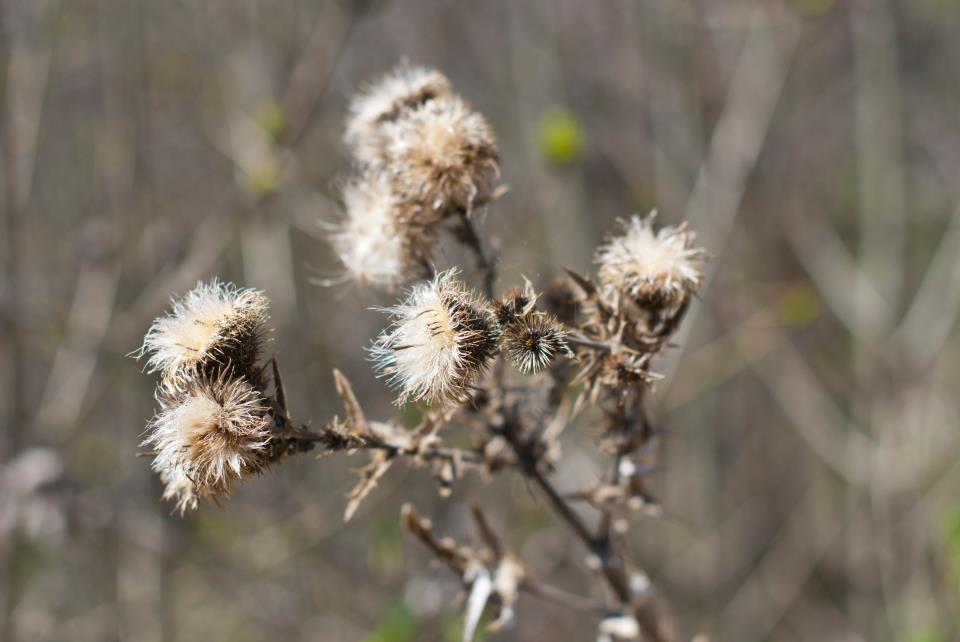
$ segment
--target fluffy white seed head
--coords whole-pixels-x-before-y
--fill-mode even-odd
[[[403,302],[386,310],[394,322],[375,342],[371,351],[378,368],[400,392],[398,403],[423,400],[434,403],[447,404],[461,403],[468,398],[470,386],[485,369],[497,350],[498,332],[491,311],[467,290],[457,278],[457,269],[453,269],[437,275],[433,281],[415,286]]]
[[[263,456],[270,439],[269,424],[266,402],[260,393],[248,383],[240,379],[227,379],[222,378],[192,380],[184,390],[169,386],[161,388],[160,397],[162,407],[149,424],[143,445],[152,447],[155,453],[153,466],[166,485],[165,497],[175,500],[180,511],[196,506],[196,496],[215,498],[229,495],[232,485],[243,477],[261,470],[265,464]]]
[[[346,144],[361,164],[376,164],[382,160],[384,140],[380,134],[380,127],[385,123],[397,120],[407,111],[433,99],[451,96],[453,92],[449,81],[439,72],[420,67],[402,65],[363,89],[351,100],[344,138]]]
[[[470,211],[474,206],[488,201],[491,197],[493,184],[499,175],[498,159],[493,131],[483,116],[473,110],[457,96],[429,101],[406,113],[403,117],[384,125],[383,130],[387,143],[385,165],[395,178],[397,192],[422,205],[438,217],[459,210]]]
[[[423,272],[429,261],[435,241],[435,233],[430,229],[420,225],[411,219],[411,206],[402,202],[393,189],[391,179],[381,171],[367,174],[347,183],[343,191],[345,210],[340,226],[331,235],[331,242],[349,277],[360,283],[390,289]]]
[[[703,280],[702,265],[706,255],[702,249],[693,245],[695,235],[683,225],[676,227],[666,226],[655,232],[653,226],[655,212],[647,217],[634,216],[624,223],[624,234],[612,238],[598,249],[595,260],[599,267],[598,274],[600,282],[606,292],[628,297],[643,305],[658,308],[672,307],[682,303],[699,288]]]
[[[167,315],[156,319],[148,331],[138,356],[148,355],[147,370],[151,372],[161,371],[166,379],[183,383],[197,373],[215,373],[228,367],[241,372],[250,367],[256,360],[268,316],[268,300],[261,291],[241,288],[215,279],[208,283],[200,283],[183,297],[172,299],[172,311]]]

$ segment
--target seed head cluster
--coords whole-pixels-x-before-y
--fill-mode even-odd
[[[199,497],[214,500],[230,495],[235,482],[270,465],[267,448],[271,438],[269,404],[263,393],[258,357],[266,330],[268,302],[263,293],[214,280],[209,283],[201,283],[181,298],[174,299],[170,313],[154,321],[137,356],[148,356],[147,369],[162,373],[157,393],[160,408],[148,424],[143,445],[151,448],[154,458],[152,464],[165,486],[163,497],[172,501],[181,513],[196,508]]]
[[[677,307],[699,288],[703,280],[702,264],[705,258],[704,250],[693,245],[695,235],[683,225],[676,227],[666,226],[655,232],[653,226],[655,212],[646,217],[634,216],[622,224],[624,231],[622,235],[612,237],[598,249],[595,258],[598,268],[598,276],[606,294],[624,295],[641,306],[657,309]]]
[[[400,284],[422,276],[431,262],[440,225],[447,216],[466,214],[491,200],[499,169],[495,138],[487,121],[454,92],[450,82],[437,71],[403,65],[363,90],[352,100],[343,140],[353,155],[358,176],[346,182],[343,192],[344,211],[338,226],[331,234],[331,242],[350,280],[391,290]]]
[[[565,328],[553,317],[534,308],[536,297],[531,288],[525,293],[516,290],[491,304],[466,288],[459,278],[459,269],[455,268],[439,274],[431,281],[415,285],[398,305],[382,310],[392,317],[392,323],[374,342],[370,353],[379,371],[399,391],[398,404],[420,401],[446,406],[459,404],[469,400],[473,386],[497,354],[504,351],[517,369],[524,373],[537,372],[549,364],[555,356],[562,353],[572,356],[567,345]]]

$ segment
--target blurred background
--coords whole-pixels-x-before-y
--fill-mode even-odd
[[[347,101],[356,88],[405,59],[442,70],[497,131],[508,194],[480,217],[483,233],[502,240],[501,290],[527,276],[542,287],[565,266],[588,273],[593,250],[619,217],[658,208],[663,223],[689,222],[713,257],[710,281],[660,370],[655,413],[668,435],[653,482],[665,516],[636,519],[631,550],[672,607],[682,641],[700,632],[717,641],[960,641],[960,423],[957,318],[960,308],[960,94],[960,3],[955,0],[657,0],[485,2],[300,0],[2,0],[0,63],[0,641],[196,640],[458,641],[457,581],[398,528],[399,506],[410,499],[445,532],[469,538],[464,496],[484,499],[493,523],[534,572],[574,591],[591,590],[582,549],[517,477],[468,478],[444,501],[426,472],[395,467],[347,526],[340,519],[360,458],[303,456],[244,486],[221,508],[206,506],[184,519],[172,516],[146,460],[135,458],[144,424],[153,412],[153,380],[128,356],[172,295],[214,275],[266,290],[273,301],[274,341],[295,415],[321,424],[339,410],[330,371],[343,368],[372,416],[389,417],[391,394],[373,375],[361,349],[379,330],[388,296],[311,283],[339,274],[318,222],[337,220],[337,182],[350,172],[341,134]],[[592,640],[594,621],[521,597],[516,627],[487,640]],[[595,480],[599,470],[588,416],[564,436],[566,458],[556,483],[570,489]],[[449,248],[439,267],[464,260]]]

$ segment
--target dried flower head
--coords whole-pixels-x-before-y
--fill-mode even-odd
[[[659,375],[650,371],[650,354],[639,354],[627,350],[623,350],[606,356],[603,361],[603,366],[597,377],[597,383],[610,389],[622,392],[632,387],[652,382],[658,379]]]
[[[233,483],[247,475],[260,471],[265,464],[263,454],[270,440],[269,423],[266,401],[256,389],[242,379],[229,379],[221,375],[215,379],[203,378],[190,381],[184,389],[173,386],[162,386],[159,395],[162,407],[149,424],[143,445],[153,447],[156,453],[153,466],[167,486],[163,497],[175,499],[181,511],[196,505],[196,495],[215,499],[229,495]]]
[[[208,283],[198,283],[196,287],[181,298],[172,299],[172,311],[167,315],[156,319],[148,331],[137,356],[148,354],[147,369],[151,372],[161,371],[167,380],[184,383],[196,374],[214,375],[227,369],[244,374],[254,365],[260,349],[268,316],[268,301],[261,291],[241,288],[215,279]]]
[[[698,289],[703,280],[702,264],[706,254],[702,249],[693,245],[694,234],[683,225],[676,227],[665,226],[655,233],[653,227],[655,212],[645,218],[635,215],[624,223],[624,234],[612,238],[598,249],[595,260],[599,266],[598,275],[605,292],[621,294],[651,308],[665,308],[679,305]]]
[[[388,177],[383,172],[370,172],[347,183],[343,191],[345,215],[338,229],[331,234],[331,242],[349,276],[360,283],[386,288],[391,288],[424,272],[429,263],[436,237],[435,229],[418,224],[412,215],[415,205],[403,203],[395,193]]]
[[[458,272],[455,268],[437,275],[433,281],[415,286],[401,304],[385,310],[393,319],[393,323],[375,342],[371,352],[378,368],[400,392],[399,403],[422,400],[444,404],[460,403],[468,399],[470,386],[485,369],[497,350],[498,332],[492,312],[456,279]]]
[[[375,164],[382,159],[384,138],[380,135],[380,127],[385,123],[397,120],[405,112],[436,98],[451,96],[453,92],[449,80],[439,72],[420,67],[401,65],[389,73],[366,87],[351,100],[344,138],[346,144],[361,164]]]
[[[386,164],[396,180],[397,191],[409,199],[422,204],[437,217],[456,211],[470,211],[473,207],[490,199],[494,182],[499,175],[499,166],[493,131],[483,116],[472,110],[462,99],[450,97],[428,101],[406,113],[403,117],[384,125],[383,132],[387,141]]]
[[[565,340],[566,333],[556,319],[543,313],[530,313],[506,326],[503,333],[502,344],[515,367],[523,373],[537,372],[549,364],[558,353],[570,353]]]
[[[537,296],[528,280],[526,288],[522,289],[515,288],[510,290],[501,298],[493,302],[492,307],[498,322],[503,328],[531,312],[537,300]]]

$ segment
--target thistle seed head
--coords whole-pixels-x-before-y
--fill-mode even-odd
[[[344,138],[346,144],[361,165],[377,164],[382,160],[384,140],[380,132],[381,125],[398,119],[407,111],[436,98],[452,96],[452,88],[447,78],[437,71],[405,65],[400,65],[391,72],[363,89],[351,100]]]
[[[557,320],[547,314],[534,312],[527,315],[507,325],[503,333],[502,345],[516,368],[523,373],[537,372],[548,365],[558,353],[571,353],[565,341],[566,333]]]
[[[208,283],[198,283],[196,287],[181,298],[173,298],[171,313],[155,320],[148,331],[137,356],[149,355],[146,368],[150,372],[162,372],[165,380],[186,384],[194,375],[214,376],[228,370],[238,373],[245,373],[254,365],[261,346],[268,317],[268,300],[261,291],[245,289],[215,279]]]
[[[628,297],[642,306],[657,309],[675,307],[681,304],[700,287],[703,281],[702,265],[705,258],[704,249],[694,246],[694,234],[683,225],[676,227],[663,227],[654,233],[655,212],[646,217],[634,216],[623,223],[624,233],[610,239],[597,250],[595,261],[599,265],[598,274],[600,283],[606,293]]]
[[[393,175],[397,191],[409,200],[423,204],[427,213],[439,218],[456,211],[469,211],[476,205],[483,204],[491,198],[493,183],[499,175],[499,166],[493,131],[483,116],[473,110],[459,97],[447,97],[426,102],[411,110],[402,117],[383,126],[383,132],[387,141],[385,165]]]
[[[164,497],[175,500],[180,511],[195,507],[197,496],[215,499],[228,496],[234,483],[249,474],[259,472],[264,466],[263,454],[270,440],[268,408],[266,401],[258,391],[244,380],[227,378],[222,375],[214,379],[204,378],[192,380],[182,389],[171,385],[160,387],[161,408],[148,425],[144,446],[150,446],[157,452],[152,466],[160,475],[166,486]]]
[[[343,191],[345,215],[338,229],[331,234],[332,245],[350,277],[360,283],[390,289],[422,273],[429,262],[436,239],[435,229],[421,225],[412,216],[414,205],[406,204],[397,196],[387,175],[381,172],[370,172],[347,183]]]
[[[378,369],[400,393],[398,404],[421,400],[446,405],[461,403],[468,399],[470,386],[484,370],[497,351],[498,331],[492,312],[456,278],[458,273],[455,268],[437,275],[433,281],[415,286],[404,301],[397,306],[384,310],[393,318],[393,323],[374,343],[371,353]]]

